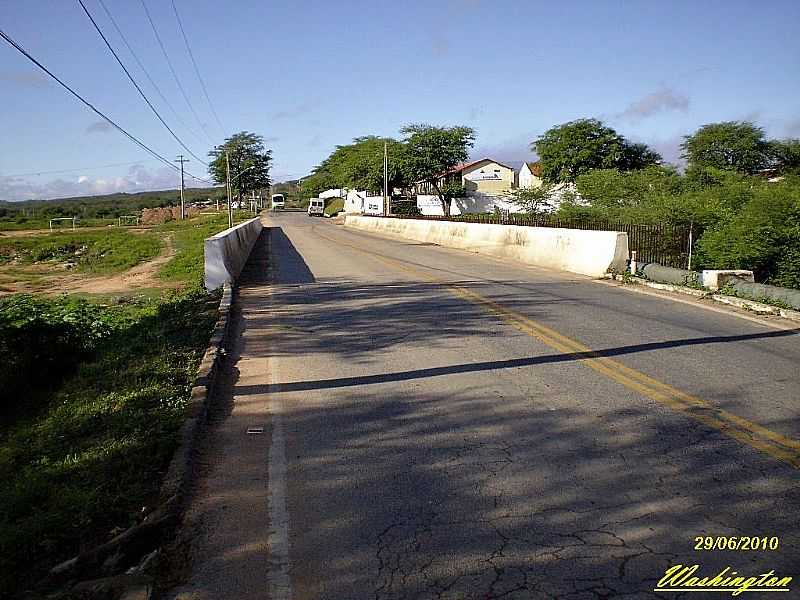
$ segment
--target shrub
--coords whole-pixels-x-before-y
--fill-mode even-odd
[[[711,268],[737,268],[753,270],[757,280],[790,287],[800,287],[800,203],[799,188],[797,180],[790,179],[785,181],[757,187],[752,190],[752,197],[739,212],[721,221],[705,233],[698,245],[698,258],[704,266]]]

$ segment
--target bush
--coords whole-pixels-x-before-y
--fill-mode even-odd
[[[781,182],[759,186],[751,191],[752,198],[745,204],[741,211],[721,221],[705,233],[698,245],[698,259],[706,268],[736,268],[753,270],[757,280],[783,286],[800,288],[800,206],[800,187],[797,180],[788,179]]]
[[[66,297],[50,300],[27,295],[19,295],[0,300],[0,353],[4,358],[0,363],[0,387],[3,391],[4,402],[0,406],[0,422],[7,426],[17,417],[30,414],[38,410],[42,395],[58,384],[83,359],[88,356],[100,341],[111,334],[118,322],[117,318],[99,306],[78,299]]]
[[[412,216],[418,216],[422,214],[416,202],[417,201],[407,201],[397,202],[392,205],[392,213],[397,215]]]
[[[326,201],[324,211],[325,215],[330,216],[335,216],[344,209],[344,198],[331,198]]]
[[[210,296],[198,287],[157,300],[133,300],[123,305],[103,306],[71,299],[41,300],[22,295],[3,302],[3,331],[16,333],[16,341],[41,334],[58,348],[30,339],[35,349],[11,367],[26,372],[30,385],[43,393],[36,413],[5,425],[0,436],[0,593],[1,598],[26,588],[56,563],[108,539],[118,530],[138,521],[143,506],[154,506],[163,473],[175,448],[196,368],[216,317],[216,295]],[[60,368],[69,365],[71,373],[57,377],[40,360]],[[25,403],[25,397],[3,391],[5,398]]]

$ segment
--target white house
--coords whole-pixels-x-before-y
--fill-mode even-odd
[[[441,176],[438,183],[442,185],[449,183],[457,183],[463,186],[467,197],[454,199],[451,203],[451,214],[494,212],[497,209],[516,213],[520,208],[511,201],[511,194],[516,185],[516,173],[512,167],[488,157],[459,165]],[[443,215],[441,203],[431,183],[420,182],[415,187],[418,206],[423,215]]]
[[[538,187],[542,185],[541,172],[541,165],[536,162],[524,162],[519,171],[518,183],[519,188]]]
[[[479,160],[461,164],[441,175],[438,181],[439,186],[449,183],[457,183],[463,186],[468,194],[474,192],[493,195],[504,196],[511,192],[515,185],[515,172],[513,168],[490,158],[484,158]],[[433,186],[426,182],[420,182],[415,185],[416,193],[428,195],[436,193]]]

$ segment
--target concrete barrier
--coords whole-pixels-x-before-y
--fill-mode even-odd
[[[352,228],[506,258],[512,258],[531,265],[582,274],[594,277],[602,277],[610,270],[625,272],[628,256],[628,239],[626,233],[607,231],[597,231],[533,227],[411,219],[371,217],[346,215],[345,225]]]
[[[207,290],[217,289],[225,284],[234,282],[239,275],[253,247],[263,228],[260,218],[254,218],[219,233],[209,238],[204,241],[204,263],[205,269],[204,284]]]
[[[702,282],[703,286],[713,291],[716,291],[725,286],[728,282],[741,281],[754,282],[754,275],[753,271],[747,270],[702,270]]]

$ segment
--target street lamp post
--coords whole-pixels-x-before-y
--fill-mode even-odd
[[[254,169],[255,164],[240,171],[232,180],[230,176],[230,165],[228,153],[226,151],[226,163],[227,181],[228,203],[228,214],[229,228],[233,227],[232,193],[232,185],[239,177],[249,170]]]
[[[227,189],[228,211],[228,216],[229,228],[233,227],[232,197],[231,187],[229,153],[226,151],[225,155],[226,157],[226,175]]]

